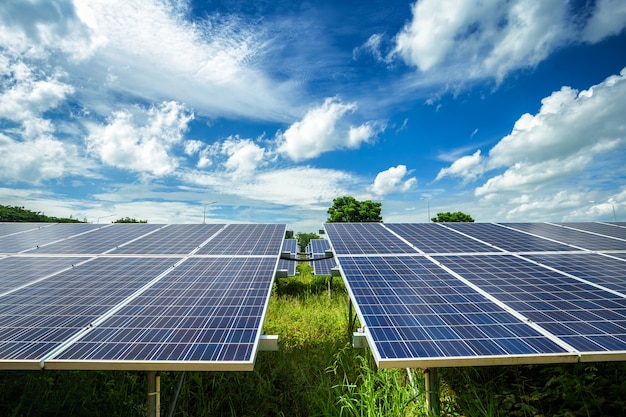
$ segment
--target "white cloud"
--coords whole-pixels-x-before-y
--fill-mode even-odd
[[[568,2],[524,0],[503,1],[497,0],[454,0],[443,2],[436,0],[419,0],[412,7],[413,18],[395,37],[395,47],[388,59],[399,56],[409,65],[440,79],[448,81],[465,81],[473,79],[494,78],[499,82],[510,72],[521,68],[534,67],[557,49],[571,43],[584,41],[597,42],[611,35],[619,33],[626,25],[626,7],[621,0],[605,0],[597,2],[588,21],[582,38],[577,27],[580,16],[571,16]]]
[[[294,162],[317,157],[325,152],[345,148],[356,149],[363,143],[370,141],[378,131],[373,121],[357,126],[347,126],[341,119],[347,114],[355,112],[358,106],[354,103],[343,104],[338,98],[327,98],[321,106],[309,110],[303,119],[292,124],[284,133],[280,132],[277,134],[278,152],[287,154]]]
[[[250,139],[229,138],[222,145],[222,152],[228,156],[228,160],[223,164],[234,178],[239,179],[251,176],[262,162],[265,155],[265,149],[256,144]]]
[[[407,192],[411,187],[417,183],[416,178],[412,177],[405,180],[404,178],[412,172],[408,171],[405,165],[398,165],[398,166],[390,168],[377,174],[373,184],[370,187],[370,191],[377,195],[383,195],[396,192]]]
[[[172,173],[178,165],[178,161],[173,155],[172,149],[174,145],[182,143],[183,135],[187,128],[187,123],[194,117],[183,106],[175,102],[165,102],[158,106],[152,107],[146,111],[135,109],[134,113],[129,110],[118,111],[112,114],[106,125],[93,125],[89,126],[90,133],[86,140],[89,151],[99,157],[104,164],[123,169],[160,176]]]
[[[609,36],[619,34],[626,26],[626,3],[621,0],[597,0],[594,7],[594,11],[585,28],[582,35],[584,40],[593,43],[598,42]]]
[[[478,175],[494,170],[504,169],[503,173],[496,174],[475,190],[476,195],[483,197],[500,192],[528,192],[542,188],[551,183],[568,179],[594,165],[596,157],[601,154],[606,156],[604,163],[606,166],[608,157],[619,159],[626,149],[626,120],[623,115],[626,104],[626,67],[620,75],[609,77],[601,83],[581,92],[565,87],[542,100],[542,107],[536,115],[524,114],[516,123],[511,133],[499,141],[489,152],[488,157],[481,157],[480,152],[460,158],[449,167],[441,170],[437,179],[447,175],[457,175],[467,181],[476,179]]]

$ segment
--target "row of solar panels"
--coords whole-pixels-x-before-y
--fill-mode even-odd
[[[380,367],[422,367],[615,360],[626,360],[626,223],[587,223],[565,224],[532,223],[520,224],[488,224],[466,223],[431,224],[326,224],[325,229],[374,356]]]
[[[6,224],[0,224],[0,369],[106,369],[165,370],[251,370],[261,339],[261,331],[286,227],[282,225],[173,225],[119,224],[103,226],[88,224]]]
[[[331,275],[332,269],[336,267],[337,264],[334,258],[325,258],[328,251],[331,249],[329,241],[325,239],[312,239],[309,243],[306,249],[307,256],[316,260],[311,262],[313,269],[313,273],[316,275]]]

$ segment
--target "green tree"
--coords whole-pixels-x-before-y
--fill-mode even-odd
[[[381,209],[382,203],[378,202],[372,202],[371,200],[359,201],[350,196],[346,196],[333,199],[333,206],[328,209],[329,218],[327,220],[328,223],[335,222],[382,222]]]
[[[34,212],[23,207],[0,205],[0,222],[43,222],[66,223],[79,223],[80,221],[71,217],[67,218],[60,218],[48,216],[40,212]]]
[[[298,244],[300,248],[300,251],[304,251],[309,243],[312,239],[319,239],[319,236],[315,233],[309,233],[300,232],[296,233],[296,239],[298,240]]]
[[[434,222],[474,222],[474,220],[471,216],[460,211],[458,211],[453,213],[449,212],[445,212],[437,213],[437,217],[433,217],[431,220]]]
[[[134,218],[126,217],[113,221],[112,223],[148,223],[148,220],[138,220]]]

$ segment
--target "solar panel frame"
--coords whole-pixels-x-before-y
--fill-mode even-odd
[[[334,253],[337,255],[374,254],[416,253],[417,251],[407,243],[384,227],[382,223],[326,223],[324,226],[325,232],[329,239]]]
[[[197,252],[198,255],[239,255],[243,256],[258,255],[277,255],[280,250],[285,235],[286,225],[282,224],[228,224],[217,234],[202,247]]]

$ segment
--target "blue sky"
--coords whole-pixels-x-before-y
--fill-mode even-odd
[[[346,195],[382,202],[385,222],[424,222],[440,211],[464,211],[479,221],[598,221],[626,220],[626,2],[621,0],[557,1],[515,0],[325,1],[256,1],[114,0],[67,1],[9,0],[0,4],[0,203],[102,223],[127,216],[159,223],[246,222],[286,222],[294,231],[316,231],[324,221],[333,198]]]

